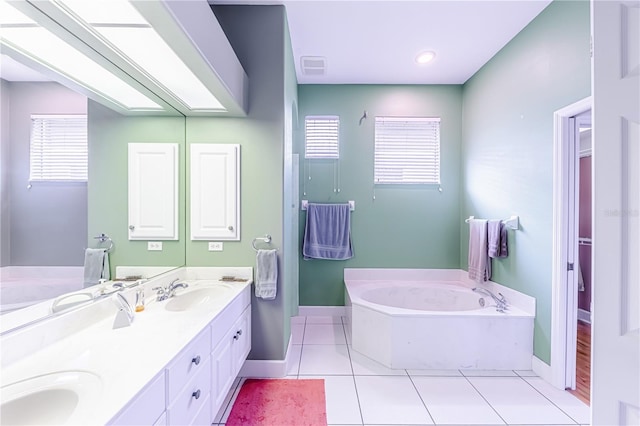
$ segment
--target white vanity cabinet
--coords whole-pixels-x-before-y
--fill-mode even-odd
[[[168,407],[167,412],[169,425],[185,425],[198,424],[193,421],[202,416],[211,419],[209,399],[211,384],[210,378],[211,372],[209,326],[204,331],[191,341],[165,369]]]
[[[193,425],[209,426],[218,412],[235,379],[248,355],[251,345],[251,285],[247,286],[171,360],[156,377],[109,422],[110,425],[152,425],[156,426]]]
[[[251,347],[251,320],[250,289],[248,286],[239,297],[223,311],[221,315],[212,323],[211,334],[213,350],[211,355],[212,363],[212,386],[211,405],[212,415],[216,415],[223,403],[228,391],[246,359]]]
[[[166,418],[164,417],[166,404],[165,393],[165,372],[162,371],[133,399],[128,403],[126,407],[117,414],[108,424],[111,425],[162,425],[166,424]]]

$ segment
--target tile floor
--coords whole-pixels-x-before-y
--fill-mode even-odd
[[[287,379],[324,378],[328,424],[332,426],[348,425],[526,425],[588,425],[590,421],[590,408],[570,393],[556,389],[530,371],[404,370],[391,370],[356,352],[352,348],[341,317],[308,316],[292,318],[292,346],[294,361]],[[224,425],[244,377],[237,379],[214,424]]]

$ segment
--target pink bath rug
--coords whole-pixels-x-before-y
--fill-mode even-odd
[[[327,425],[325,396],[323,379],[247,379],[242,385],[225,426],[323,426]]]

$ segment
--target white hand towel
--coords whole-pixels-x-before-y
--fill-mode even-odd
[[[275,299],[277,291],[277,250],[273,249],[269,250],[258,250],[256,257],[256,271],[255,296],[267,300],[271,300]]]
[[[85,251],[84,272],[84,288],[98,284],[100,279],[110,279],[109,264],[108,254],[105,249],[100,248],[98,249],[87,248]]]
[[[488,221],[483,219],[470,219],[468,262],[468,274],[469,278],[479,283],[489,280],[491,276],[491,262],[488,255],[488,234],[487,225]]]

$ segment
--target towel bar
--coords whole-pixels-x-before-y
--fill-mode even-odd
[[[519,216],[515,215],[512,215],[511,217],[507,219],[503,219],[502,221],[506,227],[510,229],[517,230],[519,229]],[[471,222],[469,221],[476,218],[473,216],[468,216],[470,217],[465,220],[466,224],[467,223]]]
[[[309,202],[308,200],[301,200],[301,210],[307,210]],[[355,201],[353,200],[349,200],[348,202],[350,207],[350,211],[355,211]]]

